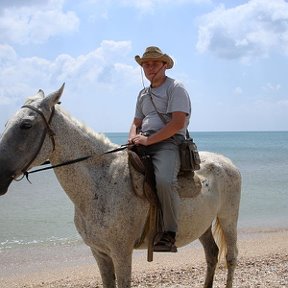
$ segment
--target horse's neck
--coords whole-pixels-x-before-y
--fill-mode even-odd
[[[88,130],[83,126],[64,113],[56,110],[52,123],[52,128],[55,133],[55,137],[56,147],[50,158],[50,160],[53,165],[61,163],[81,157],[93,155],[89,160],[88,160],[56,169],[54,171],[62,187],[74,203],[84,206],[82,202],[91,199],[91,192],[95,183],[95,179],[99,176],[94,174],[96,170],[98,175],[98,173],[105,173],[97,166],[101,164],[103,157],[101,157],[102,153],[110,149],[114,145],[107,139],[101,135]]]
[[[55,133],[56,149],[51,158],[52,162],[63,161],[78,158],[82,156],[87,156],[92,154],[96,156],[101,154],[105,151],[109,149],[113,144],[107,139],[106,139],[101,135],[93,132],[77,121],[61,111],[57,111],[53,120],[53,128]]]

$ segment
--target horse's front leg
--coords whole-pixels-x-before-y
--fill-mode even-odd
[[[133,249],[129,249],[126,247],[118,247],[116,251],[112,252],[111,255],[112,256],[115,270],[117,282],[117,287],[120,288],[130,288],[131,286],[132,263],[132,257]]]
[[[115,274],[113,262],[110,256],[91,248],[91,250],[99,268],[103,284],[103,288],[115,288],[116,286],[115,278]]]
[[[99,268],[104,288],[116,288],[116,278],[117,280],[117,288],[130,288],[131,286],[132,259],[132,255],[133,249],[129,249],[118,247],[115,251],[108,255],[98,251],[91,248],[91,250],[95,258]]]

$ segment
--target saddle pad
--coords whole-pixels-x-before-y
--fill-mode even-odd
[[[202,182],[199,176],[196,174],[192,172],[188,172],[188,173],[181,174],[181,172],[178,176],[178,188],[177,190],[179,194],[180,198],[192,198],[196,197],[199,193],[201,193],[202,186]]]
[[[197,196],[201,191],[202,185],[200,177],[192,172],[185,173],[179,173],[178,177],[177,190],[179,194],[180,198],[193,198]],[[142,198],[146,198],[143,190],[144,184],[143,166],[141,164],[141,159],[137,160],[138,156],[136,153],[129,151],[129,165],[131,181],[134,191],[136,195]]]

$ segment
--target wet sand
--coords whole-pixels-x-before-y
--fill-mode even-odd
[[[74,244],[61,246],[37,247],[14,249],[8,249],[0,252],[0,287],[10,288],[34,288],[39,287],[50,288],[54,287],[87,288],[102,287],[99,271],[94,259],[88,247],[83,244]],[[281,288],[288,287],[288,229],[240,230],[238,244],[239,251],[238,264],[235,275],[234,287],[253,288],[258,287]],[[202,245],[197,241],[181,249],[176,253],[154,253],[154,262],[147,262],[147,252],[143,250],[134,252],[133,257],[132,287],[203,287],[206,267]],[[223,259],[216,271],[214,287],[225,287],[226,271]]]

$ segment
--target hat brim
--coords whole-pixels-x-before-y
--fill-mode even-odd
[[[151,55],[148,57],[142,57],[142,58],[138,55],[135,56],[135,61],[141,66],[142,66],[144,62],[151,61],[158,61],[165,62],[167,65],[167,69],[171,69],[173,67],[174,63],[173,59],[169,56],[166,54],[164,54],[161,56],[158,55],[154,57]]]

